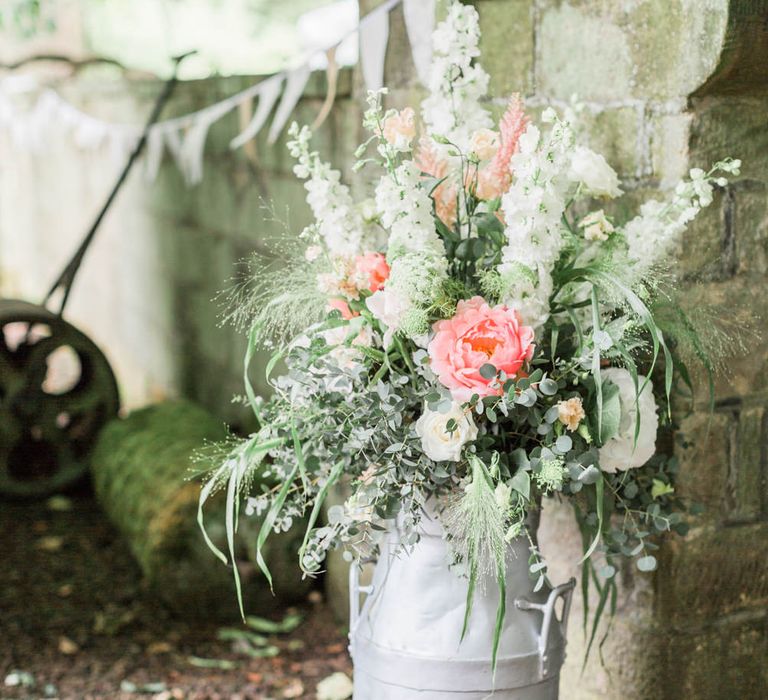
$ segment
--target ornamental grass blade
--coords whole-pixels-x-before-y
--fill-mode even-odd
[[[339,479],[343,471],[344,462],[339,460],[332,468],[326,483],[324,484],[315,498],[314,504],[310,514],[305,533],[299,552],[299,558],[300,568],[306,573],[311,573],[305,569],[303,559],[309,540],[312,531],[318,519],[329,490]]]
[[[499,602],[495,622],[492,653],[492,669],[494,680],[497,666],[497,659],[501,636],[506,613],[506,574],[504,557],[500,557],[497,563],[497,579],[499,591]]]
[[[285,502],[289,491],[292,486],[299,468],[298,461],[283,483],[279,492],[268,511],[259,529],[256,544],[256,556],[257,564],[269,582],[270,590],[274,592],[272,577],[263,555],[263,548],[273,528],[275,521],[281,510]]]
[[[598,482],[595,482],[596,496],[596,509],[598,520],[598,530],[591,544],[578,564],[582,563],[589,559],[596,549],[602,538],[603,521],[604,479],[601,472]]]

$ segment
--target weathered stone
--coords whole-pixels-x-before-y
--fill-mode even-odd
[[[666,100],[689,94],[705,82],[717,64],[725,35],[728,18],[728,0],[708,2],[704,7],[679,0],[652,0],[641,3],[611,3],[586,0],[539,0],[538,13],[536,84],[546,94],[566,100],[574,91],[587,100],[614,102],[633,97]]]
[[[677,455],[681,462],[681,467],[676,486],[677,492],[681,497],[702,505],[705,510],[700,516],[692,519],[691,524],[695,527],[707,522],[719,521],[723,513],[723,502],[732,447],[735,437],[735,420],[731,412],[719,412],[712,414],[704,411],[691,414],[682,420],[679,431]]]
[[[768,555],[768,525],[756,524],[722,528],[709,527],[693,532],[686,540],[668,539],[663,565],[657,573],[657,590],[660,620],[677,627],[699,625],[723,615],[746,611],[762,611],[768,603],[768,569],[765,565]]]
[[[524,95],[533,93],[534,30],[533,23],[534,10],[531,4],[514,0],[477,0],[474,4],[480,14],[480,26],[482,34],[480,45],[482,65],[490,73],[489,93],[491,97],[505,98],[516,91]]]
[[[608,162],[617,172],[621,178],[637,178],[647,174],[646,155],[647,149],[643,111],[633,106],[601,109],[596,111],[586,108],[578,114],[578,132],[589,146],[604,156]]]
[[[672,114],[652,114],[647,128],[650,130],[650,147],[651,169],[654,178],[658,180],[662,189],[668,189],[687,176],[690,166],[688,147],[688,141],[691,122],[693,117],[691,113],[685,112]]]
[[[735,616],[687,632],[683,631],[668,635],[666,642],[669,658],[674,661],[668,665],[657,687],[658,691],[652,696],[665,699],[688,698],[699,700],[725,700],[762,698],[768,683],[765,661],[768,639],[765,615]]]
[[[731,451],[726,494],[728,511],[727,518],[730,523],[752,522],[763,514],[762,499],[762,486],[764,478],[766,437],[765,430],[765,422],[766,412],[763,406],[743,408],[738,413],[738,426],[736,432],[736,444]]]

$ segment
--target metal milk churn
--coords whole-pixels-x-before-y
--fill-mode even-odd
[[[490,697],[494,700],[558,700],[559,673],[565,656],[566,624],[575,580],[552,589],[545,586],[535,594],[528,572],[529,549],[525,537],[511,541],[507,555],[506,612],[494,678],[491,659],[492,645],[499,595],[495,579],[477,585],[468,631],[460,643],[469,581],[448,567],[449,553],[442,526],[431,513],[421,518],[421,538],[409,553],[398,551],[399,533],[395,526],[381,544],[381,552],[370,586],[360,587],[358,566],[350,568],[350,649],[354,664],[354,700],[479,700]],[[360,593],[368,594],[360,609]],[[562,598],[559,616],[556,611],[557,599]]]

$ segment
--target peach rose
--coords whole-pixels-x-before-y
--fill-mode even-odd
[[[477,155],[480,160],[488,160],[494,156],[499,147],[499,136],[497,132],[487,128],[480,128],[472,133],[469,150]]]
[[[454,317],[434,324],[435,335],[429,344],[428,349],[432,368],[441,383],[450,390],[455,401],[462,402],[468,401],[474,393],[481,397],[502,394],[502,388],[495,385],[495,380],[482,377],[479,370],[484,364],[490,364],[511,378],[518,375],[526,362],[532,358],[534,349],[534,329],[522,324],[519,314],[505,305],[489,306],[482,297],[476,296],[469,300],[459,302]]]
[[[383,254],[374,252],[368,252],[355,258],[353,275],[359,289],[366,289],[373,293],[383,288],[386,281],[389,277],[390,269]]]
[[[405,151],[409,150],[411,142],[415,136],[416,132],[415,113],[412,108],[408,107],[386,118],[383,123],[382,134],[386,141],[400,151]]]
[[[559,421],[565,426],[567,430],[572,432],[578,429],[580,423],[586,417],[581,397],[574,397],[567,400],[559,401],[557,405],[558,415]]]

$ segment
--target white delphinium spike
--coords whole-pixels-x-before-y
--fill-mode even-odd
[[[572,182],[567,176],[574,144],[573,132],[567,123],[559,120],[553,113],[547,116],[553,123],[551,131],[543,136],[536,126],[531,124],[520,139],[520,150],[510,159],[516,180],[502,198],[502,207],[506,224],[505,232],[507,241],[498,270],[504,303],[519,311],[525,324],[538,328],[545,323],[549,315],[549,298],[552,292],[551,272],[563,246],[562,219]]]
[[[737,175],[742,161],[727,159],[714,165],[708,173],[696,167],[689,172],[690,180],[683,180],[676,187],[672,200],[667,203],[652,199],[641,206],[640,214],[625,225],[623,231],[627,244],[629,257],[634,263],[634,270],[640,277],[659,261],[669,256],[689,222],[696,217],[701,210],[712,203],[714,185],[725,186],[728,180],[718,173]]]
[[[488,90],[489,77],[476,59],[479,55],[479,18],[476,9],[458,2],[451,2],[446,19],[438,25],[433,34],[433,56],[428,86],[431,94],[422,102],[422,117],[430,135],[443,137],[457,146],[463,152],[468,152],[472,135],[477,129],[492,127],[492,118],[480,102]]]
[[[306,200],[311,208],[316,221],[315,230],[332,256],[350,256],[362,253],[367,249],[367,227],[350,194],[349,188],[341,182],[340,172],[321,160],[317,152],[310,150],[311,131],[305,126],[300,128],[293,122],[288,133],[293,139],[287,143],[290,154],[298,160],[293,172],[300,178],[305,179]]]
[[[369,309],[387,328],[384,340],[385,348],[389,345],[395,332],[400,331],[410,337],[419,336],[428,330],[425,311],[434,301],[447,275],[447,263],[443,244],[436,231],[431,212],[432,204],[421,180],[421,174],[413,161],[408,160],[399,165],[393,172],[382,177],[376,189],[376,201],[381,223],[389,232],[387,259],[390,266],[390,275],[383,289],[374,293],[366,302]]]

